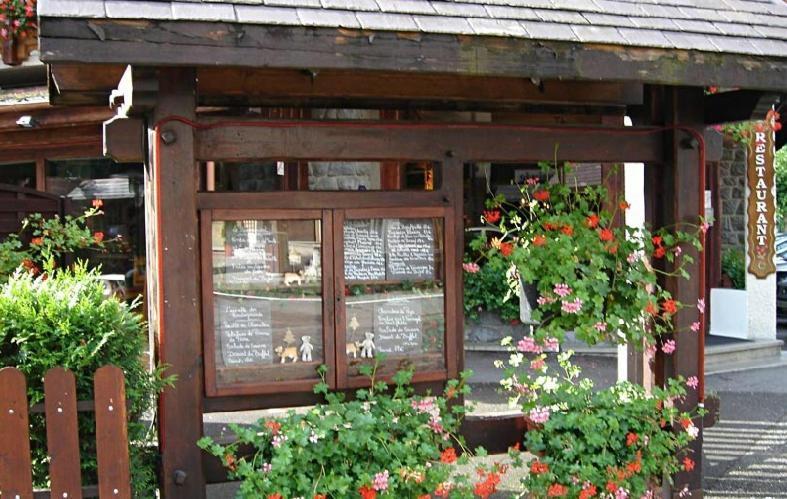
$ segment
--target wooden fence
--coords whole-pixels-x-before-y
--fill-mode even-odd
[[[25,377],[18,369],[10,367],[0,369],[0,496],[4,499],[38,499],[44,497],[72,499],[92,497],[129,499],[131,495],[124,376],[117,366],[105,366],[96,370],[94,378],[94,401],[76,401],[75,374],[64,368],[51,368],[44,377],[45,401],[30,408],[28,403]],[[33,490],[28,417],[28,412],[45,414],[51,488],[44,492]],[[81,481],[79,441],[77,412],[95,412],[98,473],[98,485],[83,487]]]

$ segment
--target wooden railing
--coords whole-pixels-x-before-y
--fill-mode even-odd
[[[53,368],[46,372],[44,379],[45,402],[29,408],[25,377],[18,369],[10,367],[0,369],[0,496],[4,499],[27,499],[47,497],[73,499],[92,497],[130,499],[131,495],[124,375],[117,366],[105,366],[96,370],[94,378],[94,401],[77,401],[74,374],[65,368]],[[31,467],[28,412],[45,412],[51,486],[49,491],[34,491]],[[98,485],[83,487],[81,482],[80,453],[77,412],[95,412],[98,473]]]

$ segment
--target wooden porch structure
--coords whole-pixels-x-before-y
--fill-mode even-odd
[[[214,224],[248,220],[264,225],[272,221],[313,221],[318,228],[323,277],[319,284],[322,361],[330,367],[329,382],[340,390],[359,386],[349,364],[346,251],[342,252],[347,220],[424,219],[442,235],[438,271],[444,304],[443,345],[434,353],[417,356],[417,381],[424,386],[437,386],[463,367],[462,297],[463,167],[472,163],[518,164],[543,160],[646,163],[646,217],[655,227],[694,221],[703,213],[706,146],[703,133],[708,123],[749,119],[759,102],[784,91],[787,49],[775,40],[770,51],[708,50],[607,40],[537,38],[499,31],[512,20],[496,19],[499,30],[467,32],[450,24],[495,9],[483,2],[463,4],[469,13],[446,17],[444,27],[425,28],[427,20],[419,18],[413,29],[381,25],[385,12],[376,12],[378,24],[364,24],[364,10],[315,8],[300,9],[236,6],[232,2],[194,3],[195,15],[179,17],[168,2],[148,2],[140,14],[122,10],[127,2],[108,0],[105,10],[76,13],[41,0],[41,56],[50,66],[51,100],[65,105],[97,105],[109,96],[118,116],[105,124],[105,152],[120,160],[146,162],[150,319],[159,361],[170,365],[179,382],[159,399],[163,496],[197,498],[205,496],[205,484],[223,478],[194,446],[203,431],[203,413],[289,406],[312,402],[309,376],[244,380],[223,378],[218,365],[228,361],[217,353],[216,259],[223,257]],[[381,166],[381,190],[331,192],[310,190],[307,163],[378,162]],[[274,189],[254,192],[221,192],[214,187],[216,165],[242,161],[273,162],[281,179]],[[676,375],[703,377],[703,336],[680,335],[675,356],[657,361],[657,380]],[[417,192],[401,190],[404,167],[412,162],[438,165],[436,188]],[[491,447],[504,447],[505,428],[512,442],[521,437],[521,420],[469,421],[470,432],[494,437]],[[697,255],[689,280],[666,283],[676,299],[691,304],[704,295],[703,257]],[[317,120],[311,113],[322,108],[379,109],[379,121]],[[701,497],[702,439],[693,444],[696,469],[685,476],[695,497]],[[742,89],[717,96],[705,95],[704,85]],[[687,330],[700,313],[679,314],[677,326]],[[703,387],[683,401],[688,408],[704,403]],[[448,9],[442,2],[417,1],[410,8]],[[302,21],[310,15],[326,17],[310,26]],[[635,127],[622,126],[626,114],[634,119]],[[787,20],[787,13],[776,8],[775,18]]]

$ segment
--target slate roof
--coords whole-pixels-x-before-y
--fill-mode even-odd
[[[787,0],[437,0],[78,0],[39,0],[39,14],[42,18],[59,17],[196,21],[414,32],[462,35],[480,35],[599,44],[693,50],[787,58]]]

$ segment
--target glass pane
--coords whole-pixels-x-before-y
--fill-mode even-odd
[[[46,161],[46,192],[69,198],[69,214],[78,215],[93,206],[94,201],[100,200],[103,215],[90,219],[91,230],[104,234],[105,251],[78,251],[74,258],[87,259],[92,266],[100,266],[105,279],[129,299],[145,293],[146,265],[143,169],[142,164],[119,164],[107,158],[79,159]]]
[[[218,386],[316,378],[316,366],[324,363],[322,321],[321,220],[243,220],[239,221],[215,221],[212,225],[212,250],[216,378]]]
[[[271,192],[285,190],[320,191],[429,191],[439,189],[441,164],[429,161],[294,161],[261,161],[252,162],[209,162],[204,165],[206,190],[220,192]]]
[[[15,164],[0,164],[0,183],[10,184],[19,187],[24,187],[32,189],[36,189],[36,180],[35,163],[19,163]]]
[[[445,325],[444,302],[443,221],[438,218],[417,219],[370,219],[348,220],[344,222],[344,268],[346,303],[346,350],[350,376],[356,375],[358,363],[382,354],[387,358],[382,373],[391,373],[404,361],[413,364],[418,371],[433,371],[445,368],[444,353]]]

